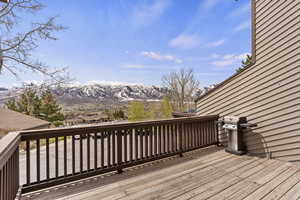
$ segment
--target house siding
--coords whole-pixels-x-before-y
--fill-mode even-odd
[[[246,116],[249,122],[258,124],[258,127],[253,129],[245,134],[245,140],[247,148],[250,154],[261,156],[265,156],[269,155],[273,158],[300,163],[300,1],[290,0],[255,0],[253,3],[253,52],[255,59],[255,64],[229,79],[213,91],[198,100],[197,105],[197,114],[202,115],[218,114],[221,116],[229,115]],[[226,144],[226,135],[220,129],[220,141]]]

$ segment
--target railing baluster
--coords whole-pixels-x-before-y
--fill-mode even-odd
[[[30,170],[31,170],[30,165],[30,140],[26,140],[26,174],[27,178],[26,179],[27,185],[30,185],[31,181],[31,177]]]
[[[206,144],[209,144],[210,142],[210,136],[209,123],[205,122],[206,136]]]
[[[191,145],[188,147],[192,149],[193,147],[193,124],[191,121],[189,124],[189,140],[190,138],[189,144]]]
[[[55,173],[56,179],[59,175],[59,162],[58,158],[59,154],[58,149],[58,139],[60,138],[56,137],[55,138]]]
[[[212,138],[213,142],[214,142],[218,141],[216,139],[216,134],[215,123],[213,120],[211,123],[212,134]]]
[[[104,167],[104,143],[105,135],[105,131],[102,131],[101,134],[101,152],[100,150],[101,156],[101,167]]]
[[[98,166],[98,155],[97,152],[98,154],[97,148],[97,144],[98,146],[97,142],[98,138],[96,137],[98,137],[98,133],[96,131],[94,134],[94,170],[96,170]]]
[[[74,175],[76,171],[75,170],[75,164],[76,160],[75,159],[76,154],[75,150],[76,152],[75,145],[75,137],[73,134],[72,139],[72,174]]]
[[[40,180],[40,140],[39,137],[36,141],[36,149],[37,147],[36,152],[36,166],[37,172],[36,170],[37,176],[37,181],[39,184]]]
[[[124,143],[124,162],[128,162],[127,161],[128,154],[127,156],[128,153],[128,149],[127,151],[128,146],[127,142],[129,130],[128,129],[124,129],[122,133],[123,133]]]
[[[187,128],[186,123],[183,122],[182,125],[182,140],[181,138],[182,142],[182,150],[185,151],[187,142]]]
[[[83,134],[81,134],[80,137],[80,148],[79,146],[80,150],[80,160],[79,158],[80,166],[80,173],[84,172],[83,171]]]
[[[46,179],[49,179],[50,177],[50,164],[49,160],[50,162],[49,157],[49,139],[50,138],[46,137]]]
[[[189,122],[187,126],[188,126],[188,146],[187,150],[191,148],[192,147],[191,140],[192,142],[191,128],[191,122]]]
[[[147,126],[144,130],[145,138],[145,157],[148,158],[149,157],[148,152],[149,148],[148,150],[149,147],[149,143],[148,145],[149,139],[148,140],[149,136],[149,130]]]
[[[4,190],[6,195],[4,195],[4,198],[5,200],[8,199],[8,195],[9,193],[8,189],[9,189],[8,184],[9,176],[7,163],[4,168],[5,174],[5,175]]]
[[[203,122],[203,128],[202,126],[203,134],[203,142],[205,146],[207,143],[207,135],[206,122]]]
[[[184,132],[185,136],[183,137],[185,137],[185,141],[184,150],[187,150],[189,147],[189,123],[185,123],[184,126],[185,124],[185,131]]]
[[[168,130],[169,128],[169,153],[172,153],[173,151],[173,135],[172,137],[173,131],[172,124],[169,124],[168,128],[169,126]]]
[[[2,195],[4,192],[2,188],[3,184],[2,177],[3,177],[2,173],[2,169],[0,169],[0,200],[3,200]]]
[[[201,146],[205,145],[206,141],[205,143],[205,126],[204,122],[201,122],[201,129],[200,127],[201,133]]]
[[[201,122],[198,122],[197,127],[197,133],[198,147],[199,147],[203,146],[201,144],[201,133],[202,135],[201,128]]]
[[[219,124],[215,122],[214,121],[215,125],[215,133],[217,145],[220,145],[219,134]]]
[[[175,135],[175,140],[174,138],[175,142],[175,151],[177,152],[179,149],[178,145],[179,147],[178,142],[178,123],[175,123],[175,131],[174,129]]]
[[[2,183],[1,188],[2,186],[2,191],[3,191],[1,195],[1,200],[5,200],[5,191],[6,193],[5,188],[6,190],[5,186],[5,182],[7,174],[5,172],[5,166],[3,166],[2,171]]]
[[[159,124],[158,129],[158,136],[157,134],[158,138],[158,154],[161,155],[162,153],[162,128]]]
[[[158,154],[158,147],[157,143],[158,133],[158,126],[154,125],[154,155],[157,156]]]
[[[138,130],[140,139],[140,158],[143,159],[144,157],[144,144],[143,137],[144,131],[143,133],[143,128],[139,128]]]
[[[176,124],[174,124],[176,123],[172,124],[172,151],[175,152],[176,152],[176,139],[175,141],[176,135]]]
[[[90,136],[91,136],[88,132],[87,135],[87,171],[91,170],[90,169]]]
[[[122,152],[123,148],[122,141],[122,130],[118,130],[116,134],[118,135],[116,135],[117,139],[116,138],[117,146],[116,144],[117,151],[117,164],[119,167],[122,163]],[[118,169],[118,172],[121,172],[121,169]]]
[[[173,151],[173,145],[174,147],[173,142],[173,124],[170,124],[169,127],[170,143],[169,141],[170,145],[169,152],[172,153]]]
[[[162,125],[163,137],[163,152],[165,155],[166,152],[166,148],[167,150],[166,145],[166,126],[164,125]]]
[[[150,126],[149,131],[150,145],[150,157],[153,157],[154,153],[153,152],[153,126]]]
[[[209,121],[208,125],[209,131],[209,139],[210,139],[209,143],[212,143],[213,141],[213,137],[212,139],[213,135],[212,130],[212,126],[210,125],[212,125]]]
[[[130,161],[133,161],[133,130],[131,129],[129,129],[129,135],[130,145],[129,143],[130,149]]]
[[[135,137],[135,160],[136,160],[140,159],[138,157],[139,151],[137,150],[139,150],[138,146],[139,148],[138,139],[138,129],[136,128],[134,129]]]
[[[116,163],[116,141],[115,136],[116,138],[116,133],[114,129],[112,132],[112,164],[115,165]]]
[[[111,167],[109,166],[111,166],[111,143],[110,145],[111,141],[111,132],[109,129],[107,132],[107,166]]]
[[[194,122],[194,132],[195,136],[194,134],[195,142],[195,147],[198,147],[198,123],[196,122]]]
[[[197,146],[197,134],[196,129],[197,131],[196,123],[194,122],[192,123],[193,135],[193,144],[195,149]]]
[[[167,142],[167,146],[166,144],[167,150],[166,148],[166,153],[169,153],[170,151],[170,126],[168,124],[164,127],[166,128]]]
[[[65,136],[63,137],[64,145],[64,175],[66,178],[67,174],[67,137]]]

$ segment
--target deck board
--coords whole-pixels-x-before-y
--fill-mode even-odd
[[[46,192],[41,191],[36,194],[29,194],[30,199],[82,200],[137,200],[141,199],[150,200],[158,199],[169,200],[194,200],[198,199],[221,200],[235,200],[278,199],[287,200],[300,198],[300,168],[290,163],[262,158],[246,156],[237,156],[227,153],[222,149],[214,147],[208,148],[185,154],[183,158],[175,157],[162,160],[128,169],[121,175],[113,173],[109,176],[84,181],[80,184],[76,183],[74,187],[68,185],[63,187],[66,189],[56,188],[50,189]]]

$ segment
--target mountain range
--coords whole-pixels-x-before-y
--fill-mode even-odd
[[[75,85],[71,85],[52,87],[51,89],[52,93],[56,96],[59,102],[65,104],[87,103],[110,102],[125,102],[135,100],[158,101],[162,99],[164,95],[166,95],[168,90],[167,88],[155,86],[134,85],[128,84],[129,85],[100,84],[94,83],[96,84]],[[0,103],[4,103],[7,99],[15,97],[22,93],[23,88],[19,87],[19,88],[15,87],[10,89],[0,88]]]
[[[88,84],[71,84],[63,86],[59,86],[51,87],[51,91],[57,98],[59,103],[66,104],[94,103],[107,102],[105,103],[116,102],[126,102],[134,100],[155,101],[159,101],[168,93],[168,89],[164,87],[156,86],[147,86],[140,84],[111,84],[93,83]],[[22,92],[24,88],[22,87],[16,87],[9,89],[0,87],[0,105],[7,101],[7,99],[12,98],[19,96]],[[197,90],[195,97],[201,96],[202,95],[214,87],[216,86],[214,85]]]

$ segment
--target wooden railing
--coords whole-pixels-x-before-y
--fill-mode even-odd
[[[25,193],[92,176],[108,172],[115,171],[122,172],[122,169],[158,159],[176,155],[182,155],[182,153],[218,143],[218,136],[216,124],[219,116],[206,116],[204,117],[196,117],[154,121],[150,121],[130,123],[123,123],[107,125],[89,126],[74,128],[68,128],[52,129],[20,132],[18,140],[21,140],[26,151],[21,153],[21,160],[25,160],[21,169],[21,175],[22,193]],[[11,169],[18,176],[18,152],[18,141],[12,146],[10,155],[7,152],[7,166],[5,170],[9,169],[1,178],[7,179],[7,173],[11,173]],[[11,191],[3,191],[9,194],[15,194],[18,182],[13,182]],[[1,190],[5,182],[0,182]]]
[[[20,134],[17,132],[13,132],[15,133],[11,133],[7,136],[0,140],[0,200],[11,200],[15,199],[19,189],[19,154]]]

